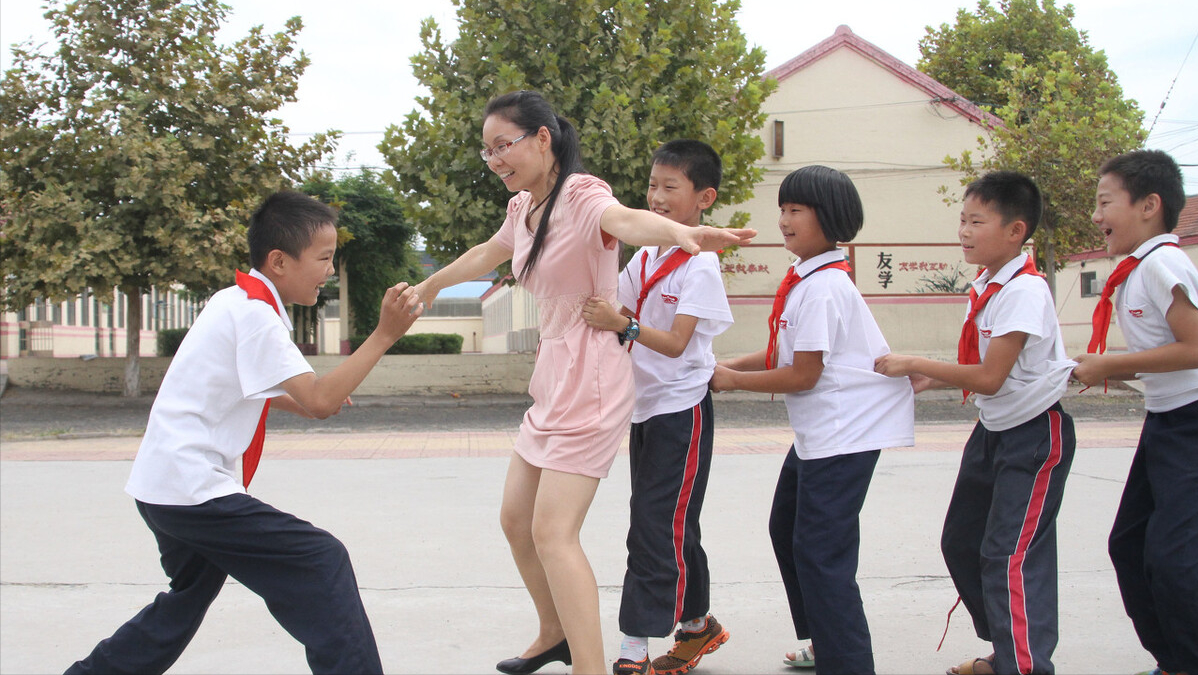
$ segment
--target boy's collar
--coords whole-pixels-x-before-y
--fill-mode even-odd
[[[1011,280],[1027,261],[1028,254],[1021,252],[1001,267],[996,273],[988,268],[973,282],[979,293],[983,291],[986,285],[993,282],[1001,284],[1005,284]]]
[[[289,316],[286,305],[283,303],[276,287],[272,280],[255,268],[252,268],[248,274],[262,281],[274,296],[277,306],[280,308],[279,315],[288,331],[292,330],[293,326]]]
[[[650,262],[654,262],[665,259],[675,251],[679,249],[679,246],[675,245],[663,250],[660,246],[654,247],[648,247],[652,251],[650,255]]]
[[[1179,244],[1179,238],[1176,234],[1170,233],[1163,233],[1152,237],[1145,241],[1132,252],[1131,256],[1137,258],[1141,258],[1145,255],[1153,248],[1158,245],[1166,243]]]

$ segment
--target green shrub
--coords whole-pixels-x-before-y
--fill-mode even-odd
[[[159,356],[174,356],[179,346],[187,333],[188,328],[180,328],[178,329],[169,329],[159,330],[157,334],[157,352]]]
[[[464,338],[458,334],[424,333],[403,336],[388,350],[386,354],[460,354]],[[351,346],[355,350],[366,340],[366,336],[355,336],[350,338]]]

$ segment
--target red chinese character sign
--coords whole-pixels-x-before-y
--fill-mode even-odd
[[[742,246],[721,256],[721,268],[729,295],[773,296],[778,284],[785,274],[787,268],[795,258],[780,246]]]

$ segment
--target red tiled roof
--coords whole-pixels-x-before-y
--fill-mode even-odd
[[[1188,197],[1184,207],[1180,213],[1178,223],[1174,231],[1177,236],[1182,239],[1193,237],[1198,237],[1198,195],[1194,195]]]
[[[1172,233],[1179,237],[1179,242],[1182,246],[1186,246],[1198,244],[1198,195],[1188,196],[1182,211],[1179,214],[1178,223]],[[1105,257],[1109,255],[1104,246],[1064,257],[1070,261],[1077,261]]]
[[[993,126],[1001,126],[1000,120],[929,76],[904,63],[875,45],[859,37],[846,25],[840,25],[833,35],[792,59],[766,73],[766,77],[771,77],[780,81],[839,48],[849,48],[893,73],[896,77],[926,92],[934,101],[950,107],[975,123],[983,123]]]

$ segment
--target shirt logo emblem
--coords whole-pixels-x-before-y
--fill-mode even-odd
[[[781,318],[780,321],[779,326],[783,329],[788,328],[789,324],[786,318]]]
[[[662,293],[661,297],[664,303],[670,305],[677,305],[679,300],[678,296]]]
[[[979,333],[981,337],[988,339],[991,337],[992,332],[991,330],[979,329]]]
[[[1137,309],[1130,309],[1129,314],[1133,317],[1137,318],[1141,318],[1143,314],[1143,310]]]

